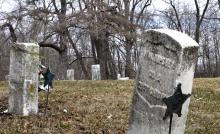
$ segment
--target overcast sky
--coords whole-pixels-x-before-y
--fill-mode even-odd
[[[168,7],[168,3],[167,5],[164,1],[163,3],[164,0],[151,0],[153,1],[152,4],[153,8],[162,10]],[[175,2],[179,2],[178,1],[181,3],[192,4],[194,4],[194,1],[192,0],[175,0]]]
[[[10,12],[13,8],[14,2],[11,0],[0,0],[0,11],[6,11]]]
[[[13,9],[15,2],[12,1],[14,0],[0,0],[0,11],[5,11],[10,12],[12,9],[13,11]],[[168,7],[169,6],[162,1],[164,0],[152,0],[153,2],[151,6],[153,8],[162,10]],[[179,1],[181,3],[189,3],[194,4],[194,1],[192,0],[176,0],[174,1]],[[205,0],[198,0],[199,2],[199,3]]]

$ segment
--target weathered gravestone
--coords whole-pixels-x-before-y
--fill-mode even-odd
[[[31,114],[36,114],[38,111],[38,76],[39,54],[39,47],[37,44],[31,43],[18,43],[13,45],[11,50],[10,53],[10,59],[9,80],[9,113],[21,115],[25,116]]]
[[[92,65],[91,69],[92,67],[92,80],[101,80],[100,67],[100,65],[98,64],[96,65]]]
[[[117,74],[117,79],[118,81],[121,77],[121,74]]]
[[[68,69],[67,72],[67,80],[74,80],[74,69]]]
[[[117,80],[129,80],[129,77],[121,77],[121,74],[118,74],[117,76]]]
[[[129,80],[129,77],[122,77],[120,78],[118,79],[120,80]]]
[[[182,94],[191,94],[193,77],[194,77],[194,71],[198,48],[198,44],[188,36],[182,33],[176,31],[165,29],[160,29],[154,30],[145,31],[142,38],[141,45],[139,61],[139,68],[137,74],[133,98],[132,103],[132,108],[129,123],[128,134],[169,134],[170,117],[163,120],[167,107],[162,100],[163,98],[168,97],[174,94],[177,84],[181,82]],[[182,108],[180,118],[177,114],[173,114],[173,118],[171,130],[172,130],[172,134],[184,134],[185,124],[187,117],[189,103],[190,99],[187,99]]]

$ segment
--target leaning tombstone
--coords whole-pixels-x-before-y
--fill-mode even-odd
[[[10,51],[10,58],[9,79],[9,107],[8,111],[9,113],[21,115],[26,116],[32,114],[37,114],[38,110],[38,76],[39,54],[39,47],[37,44],[33,43],[17,43],[13,45]]]
[[[136,78],[134,93],[132,103],[131,113],[130,117],[129,122],[128,134],[170,134],[172,131],[172,134],[184,134],[185,125],[187,117],[189,103],[191,99],[186,99],[190,96],[192,89],[192,85],[194,74],[195,65],[197,57],[198,45],[195,41],[186,35],[182,33],[176,31],[165,29],[159,29],[155,30],[149,30],[144,32],[142,37],[139,61],[139,66]]]
[[[101,80],[100,67],[100,65],[98,64],[94,65],[92,65],[92,80]]]
[[[67,72],[67,80],[74,80],[74,69],[68,69]]]

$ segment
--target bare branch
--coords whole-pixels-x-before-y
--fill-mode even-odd
[[[205,7],[202,13],[202,15],[200,19],[200,23],[201,23],[204,17],[209,4],[210,0],[207,0]]]
[[[70,65],[76,61],[80,59],[77,58],[75,59],[74,59],[68,64]],[[92,58],[94,57],[88,56],[82,56],[82,59],[88,58]]]
[[[11,37],[13,42],[16,42],[17,41],[17,37],[15,33],[15,31],[11,23],[6,23],[2,25],[1,28],[2,29],[6,27],[8,27],[8,28],[10,32]]]
[[[65,50],[62,50],[59,46],[55,45],[58,43],[51,43],[41,42],[39,43],[38,43],[40,47],[49,47],[54,49],[60,53],[61,53]]]
[[[55,0],[52,0],[53,5],[57,14],[59,13],[59,11],[56,5],[56,4]]]
[[[181,23],[179,17],[179,15],[173,2],[170,0],[170,4],[174,11],[177,21],[177,27],[178,25],[177,29],[182,32],[183,32]]]
[[[151,5],[152,1],[153,0],[147,0],[144,5],[141,11],[139,12],[136,23],[138,23],[146,8]]]

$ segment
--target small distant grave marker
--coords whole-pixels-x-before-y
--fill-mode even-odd
[[[31,43],[17,43],[12,46],[12,48],[10,52],[10,58],[9,81],[9,107],[8,112],[14,114],[22,115],[26,116],[32,114],[37,114],[38,110],[38,76],[39,54],[39,47],[37,44]]]
[[[92,65],[91,69],[92,67],[92,80],[101,80],[100,67],[100,65],[98,64],[94,65]]]
[[[117,79],[118,81],[121,77],[121,74],[117,74]]]
[[[118,74],[117,76],[117,80],[129,80],[129,77],[121,77],[121,74]]]
[[[68,69],[67,72],[67,80],[74,80],[74,69]]]
[[[139,60],[139,68],[137,73],[137,77],[135,86],[131,112],[129,123],[128,134],[170,134],[172,131],[172,134],[184,134],[185,125],[187,117],[189,103],[190,99],[186,99],[190,96],[192,89],[192,84],[194,75],[194,71],[198,48],[198,44],[188,36],[182,33],[176,31],[164,29],[160,29],[156,30],[151,30],[144,32],[142,39],[141,45],[141,49]]]
[[[129,80],[129,77],[122,77],[120,78],[118,79],[120,80]]]

